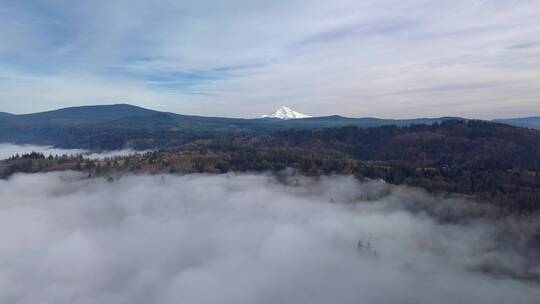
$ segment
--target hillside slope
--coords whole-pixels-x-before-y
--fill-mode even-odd
[[[29,114],[13,115],[4,116],[5,119],[0,121],[1,125],[31,127],[39,126],[41,127],[50,126],[68,126],[88,124],[96,124],[132,116],[138,116],[143,117],[149,115],[160,113],[160,112],[126,104],[116,104],[112,105],[85,106],[77,107],[72,107],[49,111]]]
[[[359,178],[382,179],[388,183],[421,187],[435,193],[479,200],[520,212],[540,211],[540,131],[481,121],[461,121],[455,120],[431,125],[387,126],[370,128],[346,127],[319,129],[286,129],[267,134],[251,133],[211,133],[203,140],[189,132],[171,131],[117,130],[113,133],[93,134],[82,142],[75,141],[82,136],[72,136],[73,141],[102,147],[113,147],[120,143],[159,146],[167,149],[136,156],[117,159],[97,164],[74,157],[67,159],[46,158],[42,155],[24,155],[19,159],[4,161],[3,177],[18,172],[44,172],[54,170],[82,170],[90,174],[106,174],[115,176],[126,172],[141,173],[185,173],[272,172],[278,174],[289,167],[305,175],[316,176],[336,174],[353,174]]]

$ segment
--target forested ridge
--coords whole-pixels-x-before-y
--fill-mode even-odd
[[[202,137],[192,137],[172,145],[171,139],[178,135],[171,131],[160,131],[159,137],[154,137],[154,131],[145,133],[123,131],[118,134],[140,140],[146,136],[170,146],[153,152],[98,161],[85,159],[81,156],[48,157],[38,154],[18,156],[3,162],[0,171],[4,178],[16,172],[40,172],[69,169],[87,172],[89,176],[101,175],[118,176],[126,172],[141,173],[179,173],[272,172],[277,173],[289,168],[306,175],[352,174],[361,179],[384,179],[387,183],[417,186],[436,193],[480,200],[514,210],[527,212],[540,209],[540,132],[532,130],[487,122],[454,120],[430,125],[388,126],[370,128],[348,127],[313,129],[289,129],[263,134],[241,133],[209,133]],[[108,138],[112,144],[116,140],[114,136]]]

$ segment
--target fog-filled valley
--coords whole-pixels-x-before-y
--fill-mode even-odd
[[[75,155],[81,154],[88,159],[101,159],[119,156],[127,156],[136,153],[142,153],[145,151],[136,151],[131,149],[127,149],[108,151],[99,152],[82,149],[67,149],[57,148],[50,146],[32,145],[30,144],[26,145],[6,143],[0,143],[0,160],[6,159],[13,156],[26,154],[34,152],[37,153],[42,153],[46,157],[50,156]]]
[[[354,177],[340,176],[309,178],[290,174],[272,175],[127,175],[117,179],[89,178],[83,173],[65,171],[45,174],[16,174],[0,183],[0,303],[13,303],[204,303],[534,303],[540,298],[539,221],[535,215],[505,217],[489,205],[434,197],[418,189],[390,185],[381,181],[359,182]]]

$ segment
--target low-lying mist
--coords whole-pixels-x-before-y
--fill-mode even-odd
[[[469,202],[438,199],[418,190],[387,185],[381,182],[361,183],[350,177],[330,177],[315,179],[292,176],[280,179],[262,175],[127,176],[113,182],[102,179],[86,179],[84,175],[70,172],[16,175],[0,184],[0,303],[99,303],[103,304],[168,303],[503,303],[538,303],[540,296],[538,246],[538,220],[500,218],[493,209]]]
[[[56,148],[52,146],[25,145],[6,143],[0,143],[0,160],[6,159],[17,154],[21,155],[31,153],[31,152],[42,153],[47,157],[50,155],[76,155],[81,154],[88,159],[98,159],[111,158],[117,156],[126,156],[137,153],[143,153],[146,151],[138,151],[130,149],[97,152],[80,149],[68,149]]]

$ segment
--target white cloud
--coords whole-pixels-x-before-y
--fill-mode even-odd
[[[103,179],[87,179],[75,173],[17,175],[0,184],[0,303],[179,303],[359,303],[534,303],[540,295],[538,287],[532,283],[512,279],[509,274],[537,273],[519,249],[516,229],[525,240],[533,231],[523,222],[502,226],[474,219],[442,224],[427,215],[409,211],[417,208],[441,215],[467,213],[467,206],[455,201],[436,200],[418,191],[405,188],[394,188],[380,183],[360,184],[350,177],[322,178],[318,180],[290,176],[290,186],[280,184],[270,177],[248,175],[128,176],[109,184]],[[480,271],[492,269],[497,277]]]

